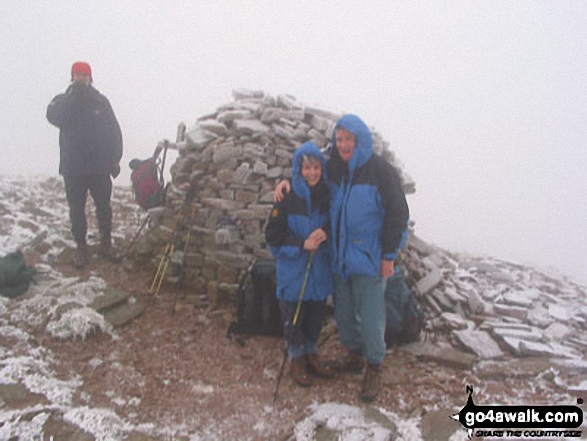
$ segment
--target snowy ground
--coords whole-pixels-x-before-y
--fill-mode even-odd
[[[391,351],[386,362],[381,398],[372,406],[364,406],[356,399],[360,378],[345,376],[317,384],[307,391],[296,387],[284,376],[277,403],[271,401],[282,354],[281,342],[263,336],[236,341],[223,337],[230,318],[229,310],[199,310],[184,305],[174,317],[168,313],[169,296],[150,301],[144,315],[127,327],[114,330],[87,305],[108,285],[124,289],[138,300],[147,300],[145,292],[152,268],[131,272],[95,257],[87,270],[75,272],[69,264],[72,246],[61,179],[0,178],[0,256],[19,248],[38,271],[37,282],[26,294],[14,300],[0,298],[0,439],[90,439],[102,440],[145,439],[212,440],[314,439],[321,430],[330,429],[341,440],[435,439],[429,433],[449,433],[443,439],[466,440],[466,432],[448,424],[450,413],[460,410],[466,402],[465,384],[476,384],[476,403],[525,404],[529,402],[556,404],[575,404],[575,398],[562,386],[574,373],[555,366],[534,364],[524,371],[515,360],[505,360],[502,365],[464,371],[419,361],[401,350]],[[141,214],[134,206],[127,188],[116,188],[113,201],[116,231],[115,244],[122,247],[139,227]],[[325,355],[336,355],[341,349],[333,336],[322,348]],[[91,234],[96,232],[92,204],[88,204]],[[501,369],[502,377],[494,378],[491,371]]]

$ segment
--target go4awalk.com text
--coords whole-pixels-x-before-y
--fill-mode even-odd
[[[480,437],[516,437],[525,439],[536,438],[550,438],[557,437],[566,438],[581,437],[582,431],[577,429],[583,422],[583,411],[579,406],[568,405],[475,405],[472,396],[473,390],[472,386],[467,386],[468,398],[467,403],[458,414],[452,415],[453,419],[458,420],[467,431],[470,440],[473,436]],[[577,399],[577,405],[583,404],[583,399]]]

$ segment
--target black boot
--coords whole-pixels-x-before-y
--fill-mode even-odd
[[[289,362],[291,363],[290,370],[291,375],[294,380],[299,386],[304,387],[309,387],[313,384],[311,378],[307,375],[306,370],[306,364],[305,357],[300,357],[294,358]]]
[[[375,365],[368,364],[363,381],[362,388],[359,398],[363,401],[367,402],[371,402],[375,400],[379,392],[380,387],[381,371],[381,367],[379,364]]]
[[[73,266],[77,269],[83,269],[88,263],[88,250],[86,242],[79,242],[73,254],[72,258],[72,262]]]
[[[108,238],[102,238],[99,249],[99,254],[104,258],[114,263],[118,263],[122,260],[115,251],[112,246],[111,240],[108,236]]]

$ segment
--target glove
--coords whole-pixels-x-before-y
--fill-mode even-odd
[[[112,168],[112,169],[110,173],[113,179],[114,178],[115,180],[120,173],[121,169],[119,164],[115,164]]]
[[[89,89],[88,85],[82,81],[76,81],[71,84],[71,85],[69,89],[71,93],[69,94],[81,96],[79,95],[84,95]]]

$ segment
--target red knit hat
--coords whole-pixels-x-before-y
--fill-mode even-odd
[[[92,77],[90,65],[86,62],[82,62],[80,61],[73,63],[71,71],[72,79],[73,81],[73,77],[74,73],[81,74],[87,74],[91,77]]]

